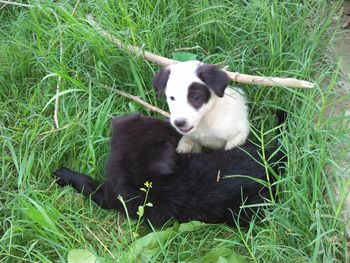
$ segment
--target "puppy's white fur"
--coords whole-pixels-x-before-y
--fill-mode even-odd
[[[169,66],[170,73],[165,90],[167,101],[171,115],[170,119],[171,123],[183,136],[178,145],[177,151],[182,153],[195,152],[200,152],[202,146],[212,149],[223,149],[227,150],[235,147],[244,144],[249,133],[248,106],[243,91],[239,89],[235,90],[227,87],[223,97],[219,97],[209,88],[211,95],[207,103],[204,103],[199,109],[195,109],[188,101],[188,89],[193,82],[200,83],[206,85],[198,76],[196,71],[203,63],[196,61],[188,61]],[[185,133],[177,128],[174,122],[179,119],[185,119],[188,127],[193,127],[189,132]]]

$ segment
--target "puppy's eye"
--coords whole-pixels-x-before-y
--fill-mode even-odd
[[[174,101],[176,99],[172,96],[170,96],[170,100]]]
[[[192,94],[191,97],[192,99],[196,101],[200,99],[200,95],[196,94]]]

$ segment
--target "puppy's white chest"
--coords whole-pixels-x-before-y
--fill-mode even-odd
[[[226,141],[226,140],[223,139],[216,136],[214,132],[210,129],[206,128],[207,129],[199,129],[192,134],[191,133],[191,138],[194,140],[198,141],[202,146],[212,149],[223,149],[225,145]]]

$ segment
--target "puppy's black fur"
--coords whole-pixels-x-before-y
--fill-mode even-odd
[[[224,92],[229,83],[229,80],[227,74],[216,66],[211,64],[205,64],[200,66],[197,70],[197,74],[200,79],[205,83],[206,83],[209,88],[213,90],[216,95],[223,98]]]
[[[187,99],[189,104],[193,106],[193,108],[197,109],[198,111],[202,106],[202,105],[207,103],[209,100],[211,96],[211,94],[209,90],[205,85],[198,83],[195,82],[191,84],[188,89],[188,94]]]
[[[168,122],[135,114],[112,119],[112,135],[110,147],[110,154],[106,169],[106,180],[102,183],[95,182],[85,175],[63,168],[54,171],[58,183],[62,185],[71,185],[78,191],[91,198],[103,208],[113,208],[123,211],[122,203],[116,198],[120,195],[125,200],[128,211],[132,217],[136,217],[137,207],[143,203],[145,195],[140,189],[146,181],[152,182],[153,186],[149,191],[148,202],[152,203],[154,207],[146,207],[144,216],[153,224],[159,226],[173,218],[181,222],[192,220],[197,220],[209,223],[227,223],[232,224],[240,213],[240,222],[244,223],[251,218],[255,209],[246,209],[242,212],[239,207],[243,204],[252,204],[261,203],[270,198],[269,190],[254,179],[266,181],[265,167],[261,164],[260,149],[251,143],[247,143],[239,148],[235,148],[228,151],[218,151],[194,154],[176,154],[176,147],[180,136]],[[275,163],[283,156],[280,152],[273,157],[270,163]],[[265,153],[268,159],[272,151],[276,150],[277,146]],[[229,175],[236,175],[236,177],[224,177]],[[272,183],[274,178],[269,177]]]
[[[169,77],[170,73],[170,70],[168,69],[162,69],[155,75],[152,81],[152,84],[155,89],[157,93],[157,98],[160,99],[164,93]]]

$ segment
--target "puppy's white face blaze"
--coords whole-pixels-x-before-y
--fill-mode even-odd
[[[169,67],[170,72],[165,91],[170,112],[171,117],[170,118],[171,124],[182,134],[189,134],[195,131],[196,127],[203,117],[213,105],[215,95],[205,84],[201,79],[199,79],[196,73],[197,68],[202,64],[197,61],[190,61],[188,62],[179,63]]]

